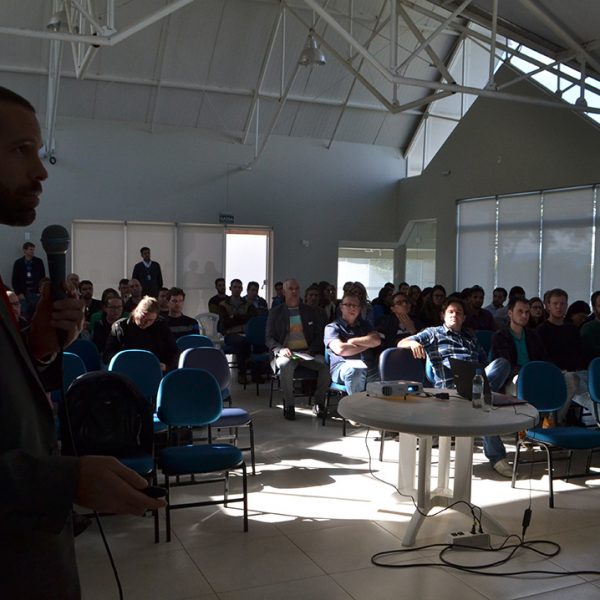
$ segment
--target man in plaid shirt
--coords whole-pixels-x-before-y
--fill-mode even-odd
[[[434,384],[436,388],[453,388],[453,377],[448,359],[453,358],[484,364],[488,362],[486,353],[475,337],[461,330],[466,317],[464,303],[458,298],[449,298],[442,307],[443,325],[436,327],[429,327],[414,335],[403,339],[397,345],[401,348],[410,348],[415,358],[428,359],[433,372]],[[484,452],[496,472],[505,477],[512,477],[512,468],[507,462],[505,448],[499,436],[483,436]],[[511,372],[510,362],[503,358],[499,358],[488,364],[484,369],[492,391],[498,391],[503,387]]]

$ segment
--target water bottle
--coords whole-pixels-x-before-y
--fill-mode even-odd
[[[481,409],[483,406],[483,399],[484,381],[481,369],[477,369],[474,377],[472,383],[472,404],[473,408]]]

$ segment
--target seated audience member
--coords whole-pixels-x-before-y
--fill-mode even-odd
[[[254,306],[257,312],[257,315],[263,315],[268,313],[268,307],[267,303],[265,299],[259,296],[259,285],[257,281],[252,281],[247,284],[247,293],[244,299],[250,304]]]
[[[178,352],[175,340],[164,319],[160,318],[158,302],[153,298],[147,296],[142,298],[128,318],[121,318],[112,325],[111,332],[107,340],[103,357],[104,362],[108,364],[114,355],[124,349],[143,349],[154,353],[159,360],[163,371],[171,370],[177,368]]]
[[[531,329],[536,329],[542,323],[546,320],[546,313],[544,307],[543,301],[538,297],[534,297],[529,300],[530,310],[530,316],[529,321],[527,327]]]
[[[173,287],[167,291],[167,301],[168,309],[167,316],[164,317],[169,328],[176,340],[184,335],[199,334],[200,330],[198,322],[194,319],[183,314],[183,310],[185,299],[185,293],[181,288]]]
[[[497,287],[493,290],[492,303],[483,308],[486,310],[492,314],[492,316],[495,316],[496,311],[503,307],[505,301],[506,301],[508,293],[505,288],[501,287]]]
[[[279,281],[275,283],[274,288],[275,294],[272,299],[271,306],[272,308],[284,302],[283,289],[283,282]]]
[[[133,278],[129,280],[130,298],[125,302],[124,307],[125,312],[131,313],[137,305],[142,299],[142,286],[138,279]]]
[[[22,316],[21,307],[21,303],[18,296],[15,292],[11,290],[7,290],[6,294],[7,294],[8,301],[12,309],[15,316],[16,321],[21,329],[27,325],[27,320]]]
[[[438,326],[442,324],[442,319],[441,315],[442,311],[442,307],[446,298],[446,291],[444,287],[440,285],[436,285],[431,289],[431,293],[424,298],[423,306],[419,315],[419,320],[427,327]]]
[[[332,322],[336,318],[337,298],[336,287],[326,281],[322,281],[318,284],[321,291],[321,306],[325,314],[325,324]]]
[[[119,294],[124,304],[126,303],[130,296],[129,279],[123,278],[119,281],[118,288]]]
[[[295,417],[294,384],[293,380],[296,367],[301,366],[317,372],[317,388],[314,394],[315,403],[314,408],[316,414],[320,414],[324,407],[325,398],[330,381],[329,370],[325,363],[323,341],[324,316],[320,307],[300,302],[300,288],[296,279],[288,279],[283,283],[284,302],[271,309],[268,316],[266,330],[266,344],[272,356],[271,364],[274,372],[279,372],[284,401],[283,416],[292,421]]]
[[[595,291],[592,295],[591,300],[594,318],[581,326],[580,334],[585,362],[589,364],[589,362],[600,355],[600,291]]]
[[[80,278],[78,274],[74,273],[70,273],[67,277],[66,280],[71,287],[72,290],[79,292]]]
[[[330,372],[332,381],[345,385],[349,394],[365,391],[367,381],[377,381],[379,377],[376,355],[374,349],[380,346],[381,338],[370,323],[360,316],[365,296],[359,288],[351,287],[345,292],[339,307],[341,314],[339,318],[325,327],[324,338],[325,348],[330,352]]]
[[[494,318],[490,312],[482,308],[484,300],[484,290],[480,286],[476,285],[468,290],[467,295],[465,299],[467,304],[467,316],[465,320],[464,327],[473,331],[482,330],[495,331],[496,329]]]
[[[321,293],[319,286],[315,282],[306,288],[304,299],[304,304],[305,304],[313,308],[318,315],[324,326],[326,323],[327,316],[324,310],[321,306],[322,302]],[[285,294],[285,281],[284,283],[284,296]]]
[[[111,294],[104,297],[103,308],[100,319],[95,322],[92,331],[92,340],[98,349],[101,357],[106,349],[106,344],[111,332],[112,325],[117,321],[123,317],[123,302],[120,296]]]
[[[397,346],[401,348],[410,348],[415,358],[428,359],[432,368],[435,388],[451,388],[454,384],[449,359],[454,358],[486,365],[487,360],[486,353],[477,340],[475,336],[462,330],[465,319],[465,309],[464,302],[457,298],[449,298],[442,307],[443,324],[436,327],[428,327],[415,335],[402,339]],[[512,468],[506,460],[506,451],[499,436],[487,436],[483,438],[484,452],[494,470],[504,477],[512,477]],[[504,358],[499,358],[487,364],[485,371],[492,391],[500,391],[510,374],[510,363]]]
[[[565,317],[565,322],[571,323],[579,330],[586,321],[591,312],[590,307],[585,301],[579,300],[572,303],[567,310]]]
[[[93,283],[88,280],[81,280],[79,287],[80,296],[84,303],[84,329],[88,329],[91,316],[95,313],[102,310],[102,304],[100,300],[93,298]]]
[[[225,345],[232,347],[236,356],[239,383],[244,384],[248,382],[246,371],[247,367],[247,362],[251,352],[251,345],[244,336],[245,326],[248,321],[257,314],[256,308],[241,297],[243,286],[240,279],[232,279],[230,286],[231,295],[219,304],[219,330],[224,336]]]
[[[158,297],[156,298],[159,305],[160,314],[163,318],[167,316],[169,311],[168,296],[169,289],[165,287],[161,287],[158,292]]]
[[[393,288],[388,287],[384,287],[380,289],[378,296],[372,303],[374,324],[378,325],[382,318],[391,314],[391,307],[392,297],[394,293]]]
[[[399,341],[405,337],[416,334],[420,327],[409,315],[410,303],[407,297],[404,293],[398,292],[392,295],[391,314],[384,316],[377,327],[377,331],[382,335],[382,339],[381,350],[396,347]]]
[[[410,288],[409,284],[405,281],[402,282],[398,284],[398,292],[402,293],[406,296],[408,296]],[[392,292],[394,292],[394,290],[392,287]]]
[[[565,381],[567,385],[567,401],[562,410],[558,411],[558,423],[564,423],[567,418],[567,413],[572,401],[584,407],[591,408],[591,400],[587,391],[587,366],[584,355],[579,330],[571,323],[565,322],[568,300],[567,292],[559,288],[553,288],[544,295],[548,316],[547,320],[538,327],[537,331],[544,344],[549,356],[549,360],[565,372]]]
[[[508,316],[508,310],[507,305],[496,310],[494,314],[494,318],[497,329],[500,329],[508,325],[509,321]],[[526,298],[525,290],[520,286],[514,286],[509,290],[508,301],[508,305],[513,300],[517,298]]]
[[[210,298],[208,302],[208,310],[212,313],[219,314],[219,307],[220,303],[227,299],[225,278],[220,277],[215,280],[215,287],[217,294]]]
[[[93,331],[97,322],[99,322],[104,314],[104,308],[106,304],[106,300],[110,297],[120,297],[118,292],[113,288],[106,288],[102,293],[100,302],[101,302],[102,309],[100,311],[96,311],[90,318],[88,326],[88,331],[93,334]],[[122,316],[128,316],[127,314]]]
[[[349,291],[353,291],[358,297],[361,303],[361,318],[369,323],[374,330],[374,321],[373,308],[371,303],[369,300],[366,288],[361,282],[355,281],[350,285]]]
[[[512,383],[516,385],[516,378],[522,366],[530,361],[547,361],[548,357],[545,347],[537,332],[527,327],[530,316],[530,303],[524,298],[516,298],[511,301],[508,306],[509,325],[495,333],[492,338],[491,354],[492,359],[503,358],[509,361],[512,370],[511,375]],[[514,393],[515,389],[509,390]]]

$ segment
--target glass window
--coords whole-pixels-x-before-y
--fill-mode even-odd
[[[343,285],[348,281],[359,281],[366,287],[369,298],[373,299],[377,297],[380,290],[386,282],[394,282],[394,250],[383,248],[364,248],[338,247],[338,276],[337,281],[338,295],[341,299]]]

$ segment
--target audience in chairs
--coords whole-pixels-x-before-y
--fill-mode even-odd
[[[121,350],[130,349],[141,349],[153,352],[159,360],[163,371],[169,371],[177,367],[177,362],[179,354],[174,337],[164,319],[159,317],[159,307],[157,301],[153,298],[146,296],[141,300],[128,318],[121,318],[112,325],[111,332],[106,344],[103,356],[104,363],[108,364],[114,355]]]
[[[200,334],[200,328],[198,322],[194,319],[183,314],[183,310],[185,299],[185,294],[182,288],[172,287],[167,291],[167,300],[168,312],[165,319],[167,324],[175,339],[187,335],[196,334]]]
[[[314,397],[316,414],[320,414],[324,409],[326,395],[330,381],[329,370],[325,362],[323,350],[323,333],[324,323],[322,309],[300,302],[300,286],[294,278],[285,281],[283,285],[284,302],[272,308],[268,316],[266,332],[266,343],[272,357],[272,365],[275,372],[279,371],[284,401],[283,416],[289,420],[295,419],[294,384],[294,372],[298,366],[317,371],[317,387]]]

